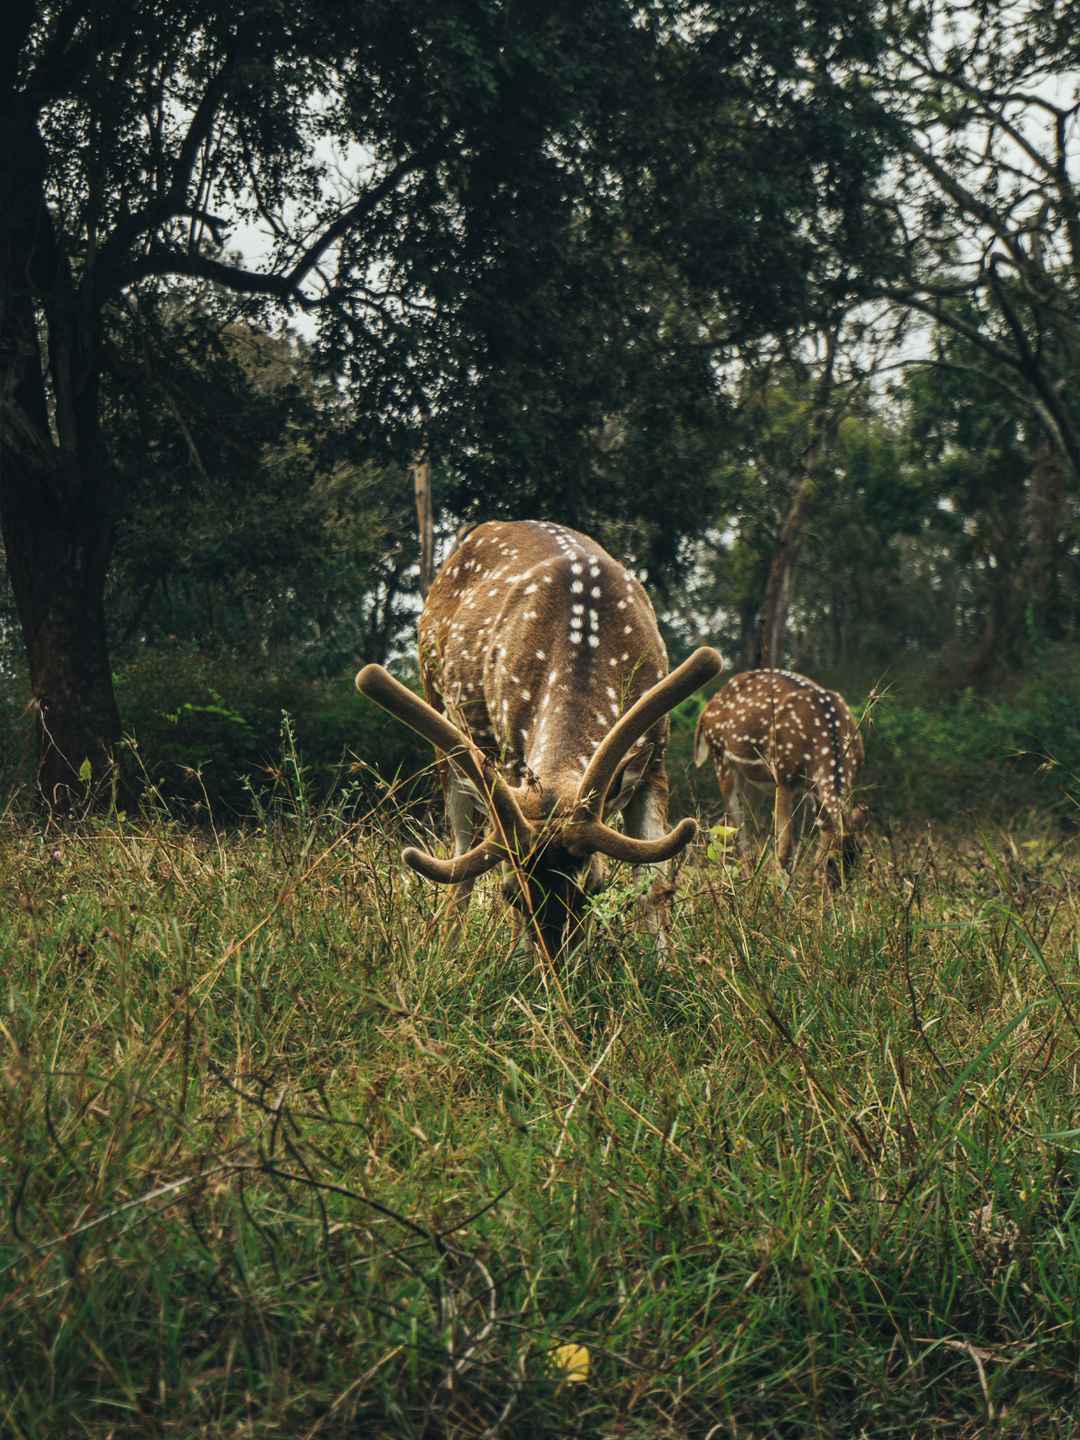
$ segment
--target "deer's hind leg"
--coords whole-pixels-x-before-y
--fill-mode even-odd
[[[819,882],[831,889],[839,888],[843,877],[845,854],[845,817],[841,808],[830,797],[822,796],[819,801],[816,819],[818,838],[814,856],[814,869]]]
[[[775,785],[773,804],[773,826],[776,861],[782,875],[786,876],[790,871],[795,839],[795,829],[793,821],[793,794],[790,786],[781,782]]]
[[[773,786],[752,782],[732,767],[730,771],[730,796],[726,803],[726,810],[730,823],[737,827],[736,842],[744,871],[753,874],[761,861],[763,853],[772,834],[774,795]]]
[[[752,826],[752,815],[744,801],[737,774],[733,766],[725,763],[722,755],[717,754],[715,761],[717,779],[722,799],[724,823],[735,829],[738,853],[744,863],[752,863],[752,843],[749,831]]]

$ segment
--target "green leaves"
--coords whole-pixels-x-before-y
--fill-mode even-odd
[[[733,857],[733,843],[738,833],[738,828],[726,824],[718,823],[709,827],[708,833],[709,837],[706,847],[706,856],[709,861],[718,864],[725,864],[731,861]]]

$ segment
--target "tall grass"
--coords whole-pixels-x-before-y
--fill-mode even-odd
[[[0,1257],[0,1433],[17,1437],[238,1436],[1013,1436],[1075,1433],[1080,1247],[1080,979],[1077,962],[1080,873],[1073,853],[1035,835],[895,836],[835,902],[797,884],[781,892],[764,868],[748,881],[695,851],[680,871],[674,940],[661,952],[631,915],[632,877],[617,871],[588,942],[555,972],[515,945],[492,879],[480,885],[464,932],[445,934],[436,889],[405,878],[396,856],[405,822],[389,798],[354,824],[292,798],[244,833],[193,832],[160,815],[55,834],[8,820],[0,840],[1,1054],[0,1143],[6,1218]]]

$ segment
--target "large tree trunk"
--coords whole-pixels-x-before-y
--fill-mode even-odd
[[[39,787],[46,804],[63,811],[83,791],[86,760],[96,783],[109,771],[120,730],[106,642],[104,589],[113,536],[106,470],[98,441],[95,334],[78,323],[62,259],[51,246],[51,225],[42,193],[40,159],[32,129],[9,122],[0,132],[15,148],[17,159],[0,182],[0,466],[0,521],[11,582],[26,646],[39,743]],[[51,281],[62,298],[47,312],[52,409],[50,414],[33,283]]]
[[[107,647],[103,601],[111,533],[100,515],[62,500],[45,478],[14,478],[11,457],[6,455],[0,491],[0,518],[11,581],[25,641],[39,741],[38,785],[46,804],[63,812],[84,789],[85,761],[89,761],[95,782],[108,772],[120,730]]]

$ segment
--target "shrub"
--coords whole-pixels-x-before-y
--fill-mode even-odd
[[[944,819],[977,811],[1002,819],[1048,810],[1061,824],[1075,824],[1080,783],[1080,680],[1073,666],[1049,664],[1021,677],[1012,692],[988,699],[965,690],[954,702],[933,706],[906,703],[895,693],[872,706],[866,729],[867,751],[866,781],[893,815]]]
[[[291,751],[317,801],[343,782],[410,775],[430,767],[431,749],[405,727],[356,694],[350,676],[331,681],[252,675],[232,664],[195,655],[155,654],[144,656],[117,675],[117,691],[126,731],[136,743],[140,767],[168,798],[210,805],[216,813],[250,814],[253,796],[290,782],[282,768],[282,755]],[[290,717],[288,734],[282,737],[283,716]]]
[[[302,769],[303,782],[316,804],[344,783],[369,793],[376,781],[430,772],[432,749],[401,724],[356,694],[350,675],[334,681],[253,674],[231,661],[183,652],[152,652],[117,670],[115,684],[127,745],[120,762],[142,781],[149,781],[169,805],[211,810],[221,820],[253,813],[253,798],[296,785]],[[7,794],[18,783],[28,784],[32,775],[33,725],[26,711],[25,680],[12,680],[0,689],[0,785]],[[285,774],[282,755],[292,753],[291,774]],[[289,716],[289,732],[283,737],[283,716]]]

